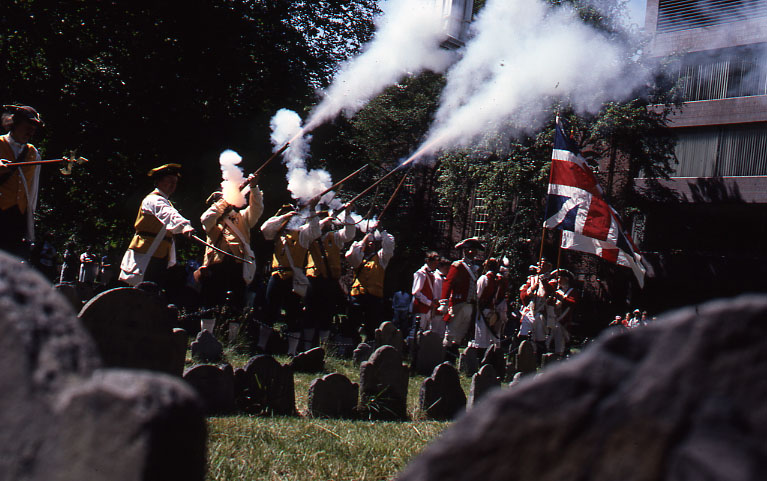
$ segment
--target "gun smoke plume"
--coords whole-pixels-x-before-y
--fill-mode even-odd
[[[539,0],[489,0],[472,25],[473,36],[464,49],[462,58],[447,71],[447,80],[433,124],[419,152],[432,153],[440,149],[469,146],[485,133],[533,133],[545,120],[541,114],[558,99],[571,106],[579,113],[597,112],[605,102],[624,99],[639,86],[646,83],[649,73],[633,67],[629,60],[634,51],[629,44],[585,24],[570,6],[554,7]]]
[[[236,152],[232,150],[225,150],[220,154],[219,161],[222,174],[222,179],[221,186],[224,199],[230,204],[238,208],[243,207],[246,203],[245,196],[240,190],[240,186],[245,180],[242,170],[237,165],[242,161],[242,157]]]
[[[439,47],[444,37],[442,20],[433,0],[387,0],[381,7],[383,12],[376,22],[376,32],[374,38],[364,46],[361,54],[341,65],[338,73],[324,93],[324,98],[312,111],[307,121],[306,130],[310,131],[322,124],[332,120],[341,113],[351,116],[387,87],[396,83],[409,75],[415,75],[426,70],[442,73],[454,59],[454,54]]]

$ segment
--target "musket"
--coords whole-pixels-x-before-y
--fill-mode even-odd
[[[357,175],[365,169],[369,167],[369,164],[365,164],[360,168],[345,177],[328,188],[317,196],[321,198],[330,191],[335,189],[344,183],[348,180]]]
[[[380,183],[392,175],[396,172],[402,167],[407,164],[407,162],[397,166],[372,184],[357,195],[345,204],[343,210],[347,208],[355,202],[361,197],[367,193],[375,187]]]
[[[401,188],[403,186],[404,182],[410,173],[411,168],[405,174],[402,178],[386,204],[379,215],[378,219],[379,225],[381,219],[391,204]]]
[[[277,151],[270,156],[252,175],[257,175],[272,161],[277,157],[283,153],[289,146],[291,142],[287,142]]]
[[[191,235],[191,238],[204,245],[222,254],[227,255],[236,259],[242,262],[250,264],[254,264],[254,262],[248,259],[243,258],[230,253],[219,248],[205,241],[199,237],[195,235]]]
[[[7,167],[18,167],[36,165],[42,165],[66,162],[66,165],[59,170],[64,175],[70,175],[72,172],[72,167],[74,163],[80,165],[89,161],[83,157],[75,158],[73,154],[68,157],[64,157],[60,159],[51,159],[36,161],[13,162],[5,165]]]

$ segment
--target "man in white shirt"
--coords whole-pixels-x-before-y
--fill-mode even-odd
[[[180,174],[180,164],[167,164],[151,170],[148,174],[154,181],[155,189],[143,200],[134,224],[135,232],[132,241],[121,262],[119,279],[132,287],[143,281],[155,282],[162,288],[165,283],[168,268],[176,264],[175,245],[173,235],[180,234],[190,237],[194,231],[190,222],[177,211],[168,198],[175,192]]]

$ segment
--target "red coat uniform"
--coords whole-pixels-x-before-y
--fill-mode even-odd
[[[441,298],[441,304],[447,304],[448,308],[460,303],[474,300],[476,296],[476,277],[471,269],[466,263],[461,260],[453,263],[443,284]],[[450,319],[449,313],[443,317],[447,323]]]

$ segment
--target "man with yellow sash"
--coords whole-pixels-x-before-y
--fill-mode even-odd
[[[393,255],[395,246],[394,237],[385,231],[376,230],[372,233],[368,233],[361,241],[354,242],[346,254],[346,259],[355,270],[353,283],[350,292],[349,322],[354,327],[363,329],[366,337],[366,342],[371,343],[374,339],[374,333],[382,321],[385,270]]]
[[[251,239],[250,233],[264,211],[263,195],[257,185],[257,176],[251,175],[248,179],[250,190],[248,203],[241,210],[229,203],[220,192],[214,193],[209,199],[210,207],[201,215],[201,222],[206,232],[209,244],[240,258],[252,261],[250,264],[216,251],[210,247],[206,247],[202,269],[205,273],[202,279],[203,304],[207,307],[225,304],[227,292],[232,292],[230,300],[234,308],[243,307],[246,287],[253,279],[256,270],[255,257],[250,245]]]
[[[0,248],[25,259],[27,252],[27,244],[34,241],[34,213],[37,204],[39,183],[40,165],[13,166],[19,162],[33,162],[41,160],[40,154],[34,146],[29,143],[37,128],[44,126],[37,111],[29,106],[6,106],[5,110],[10,114],[10,132],[0,137],[0,226]]]
[[[277,214],[263,223],[261,229],[266,240],[274,240],[274,252],[272,262],[272,273],[267,285],[264,315],[264,322],[259,331],[258,349],[265,353],[268,340],[272,331],[271,327],[281,318],[281,310],[285,311],[284,321],[287,325],[288,355],[296,355],[301,335],[300,324],[301,300],[306,294],[308,283],[305,272],[307,254],[311,243],[321,235],[319,219],[313,208],[320,199],[316,198],[311,200],[305,213],[306,217],[297,211],[290,205],[283,206]]]
[[[306,313],[303,333],[304,349],[311,348],[315,332],[318,329],[320,342],[326,341],[329,336],[333,316],[337,311],[338,306],[342,303],[344,295],[339,283],[342,272],[341,262],[343,249],[346,243],[353,240],[356,230],[354,221],[347,209],[344,219],[343,227],[333,231],[334,219],[328,216],[320,223],[323,234],[310,245],[306,267],[306,274],[309,280],[309,288],[305,297]]]
[[[194,230],[189,220],[183,217],[169,201],[169,197],[175,192],[180,174],[181,164],[167,164],[151,170],[148,174],[154,181],[155,189],[143,199],[134,225],[135,233],[121,263],[119,280],[133,286],[143,281],[155,282],[163,288],[167,275],[167,269],[176,263],[175,243],[173,238],[174,234],[181,234],[190,237]]]

